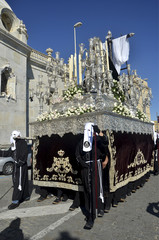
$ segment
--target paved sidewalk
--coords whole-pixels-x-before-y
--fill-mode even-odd
[[[148,182],[145,183],[144,187],[139,189],[126,199],[125,203],[119,203],[118,208],[111,208],[110,212],[105,214],[103,218],[97,218],[95,222],[94,227],[90,230],[84,230],[83,227],[85,223],[83,213],[78,209],[73,212],[68,211],[70,205],[73,201],[69,200],[65,203],[61,203],[57,205],[52,204],[53,199],[48,199],[39,203],[36,201],[38,196],[33,190],[31,201],[22,203],[17,209],[8,211],[7,206],[5,209],[3,201],[3,207],[0,212],[0,240],[36,240],[40,239],[45,240],[93,240],[97,239],[102,240],[159,240],[159,175],[155,176],[152,174]],[[1,191],[2,184],[0,188]]]

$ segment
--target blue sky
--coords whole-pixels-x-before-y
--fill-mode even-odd
[[[152,90],[153,98],[151,102],[151,119],[156,121],[156,112],[159,116],[159,31],[159,0],[103,0],[53,0],[6,0],[18,18],[22,20],[26,26],[29,36],[28,41],[28,45],[37,50],[46,54],[45,50],[49,47],[54,50],[53,55],[54,57],[56,51],[60,51],[60,57],[64,58],[66,63],[70,55],[74,53],[74,42],[73,27],[75,23],[80,21],[84,24],[79,28],[77,28],[77,47],[82,41],[88,49],[88,39],[92,37],[99,37],[103,42],[109,29],[112,33],[114,39],[115,38],[128,33],[133,32],[136,34],[130,39],[130,55],[128,63],[130,63],[132,70],[136,69],[139,76],[144,79],[148,77],[148,85]]]

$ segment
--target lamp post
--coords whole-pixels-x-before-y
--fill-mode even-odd
[[[74,58],[74,76],[76,80],[77,78],[77,82],[78,84],[77,71],[77,56],[76,41],[76,27],[79,27],[83,24],[81,22],[77,22],[74,26],[74,51],[75,49]]]

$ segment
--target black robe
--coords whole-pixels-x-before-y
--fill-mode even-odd
[[[100,210],[104,210],[104,203],[99,196],[100,194],[100,183],[98,167],[95,162],[95,137],[93,137],[92,150],[89,152],[84,152],[83,149],[83,139],[80,141],[76,148],[76,158],[81,168],[81,176],[84,189],[84,194],[85,206],[87,218],[93,221],[95,219],[96,215],[96,209],[97,209],[99,213]],[[96,136],[96,150],[97,160],[101,159],[100,163],[101,169],[100,174],[101,172],[101,179],[102,177],[102,163],[105,159],[106,155],[108,155],[107,140],[105,136],[101,137],[102,136]],[[88,163],[87,162],[87,161],[91,161],[92,162]]]
[[[157,137],[156,143],[154,147],[154,172],[156,176],[159,172],[159,140]]]
[[[29,198],[29,193],[28,174],[27,159],[28,153],[27,144],[25,140],[23,139],[17,139],[16,142],[16,150],[12,151],[10,147],[7,151],[4,151],[0,150],[0,156],[7,157],[12,157],[14,160],[13,176],[13,190],[12,201],[18,200],[20,202],[24,201],[25,199]],[[20,183],[20,170],[21,172],[21,184],[22,188],[21,192],[18,188]]]

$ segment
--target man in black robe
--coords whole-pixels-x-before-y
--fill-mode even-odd
[[[13,178],[13,186],[12,203],[8,207],[10,210],[15,208],[18,207],[21,202],[25,201],[30,199],[29,193],[28,174],[27,159],[28,153],[27,144],[25,140],[21,138],[21,134],[20,132],[15,130],[16,131],[13,131],[11,136],[10,141],[12,145],[7,151],[4,151],[0,150],[0,156],[5,157],[11,157],[14,159]]]
[[[102,168],[106,167],[108,160],[108,156],[106,150],[107,140],[103,133],[99,130],[98,126],[93,123],[86,123],[84,133],[84,137],[79,143],[76,148],[76,158],[81,168],[81,176],[83,184],[84,190],[84,195],[86,214],[86,223],[83,229],[90,229],[93,227],[94,221],[96,217],[96,210],[98,218],[104,216],[104,198],[103,193],[102,172]]]
[[[159,173],[159,134],[156,132],[154,132],[154,175],[158,175]]]

